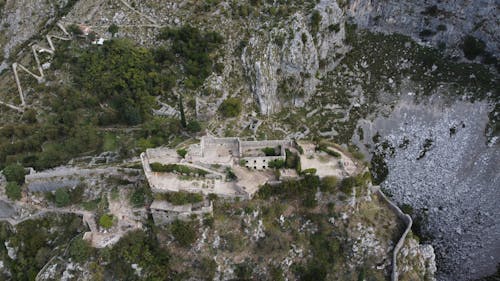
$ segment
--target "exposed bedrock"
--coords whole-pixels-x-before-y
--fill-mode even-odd
[[[387,33],[401,33],[412,37],[418,41],[428,42],[435,46],[443,44],[451,54],[462,56],[460,49],[464,36],[471,35],[482,40],[486,43],[486,49],[494,54],[499,54],[500,28],[498,24],[500,12],[500,7],[497,0],[478,0],[474,1],[462,0],[451,0],[443,1],[435,0],[413,1],[406,0],[402,1],[396,0],[356,0],[350,2],[348,13],[360,26]]]
[[[344,28],[344,13],[335,1],[322,0],[318,3],[314,10],[320,14],[320,21],[316,31],[311,24],[311,13],[306,14],[302,11],[297,12],[286,21],[273,28],[268,32],[257,33],[252,36],[242,54],[242,62],[250,83],[251,90],[262,114],[272,114],[278,112],[286,106],[303,106],[308,97],[313,94],[319,81],[316,76],[320,68],[326,69],[333,68],[336,58],[335,54],[345,52],[345,47],[343,41],[345,37]],[[279,88],[282,82],[287,88]]]
[[[417,213],[425,214],[428,220],[423,229],[432,236],[432,243],[436,250],[438,266],[438,280],[468,280],[494,273],[500,260],[500,174],[499,170],[500,156],[499,143],[486,145],[484,133],[491,105],[484,102],[473,103],[461,101],[446,102],[441,98],[434,96],[418,104],[409,96],[404,96],[389,115],[376,117],[373,121],[362,120],[358,123],[364,130],[364,140],[374,147],[372,138],[377,132],[381,134],[380,143],[387,142],[379,147],[385,146],[385,158],[389,174],[381,186],[393,193],[393,199],[399,204],[411,204]],[[359,143],[359,138],[355,134],[353,141]]]

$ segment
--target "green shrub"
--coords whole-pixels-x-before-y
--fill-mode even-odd
[[[240,99],[233,97],[227,99],[222,102],[219,108],[219,112],[225,117],[229,118],[233,117],[237,117],[241,112],[242,108],[242,105]]]
[[[323,192],[328,192],[332,193],[337,189],[338,183],[338,178],[334,176],[327,176],[321,179],[321,181],[320,190]]]
[[[231,168],[227,167],[225,173],[226,171],[226,177],[229,181],[233,181],[237,180],[237,176],[236,175]]]
[[[316,174],[317,170],[316,168],[307,168],[309,169],[302,170],[302,174],[307,174],[312,175]]]
[[[81,28],[76,24],[72,24],[68,26],[67,29],[68,32],[74,35],[82,35],[84,34]]]
[[[265,153],[266,156],[279,156],[279,153],[276,153],[276,152],[275,148],[270,147],[266,147],[261,150]]]
[[[170,227],[171,232],[175,239],[180,245],[185,247],[189,246],[196,241],[197,237],[196,231],[193,224],[194,223],[177,220],[175,221],[174,221]]]
[[[106,272],[113,274],[107,279],[118,280],[138,280],[137,273],[131,266],[131,264],[138,264],[139,267],[142,268],[147,280],[165,280],[166,276],[177,275],[170,270],[170,257],[169,250],[159,244],[158,240],[154,234],[150,232],[145,232],[141,230],[135,231],[131,231],[126,234],[112,247],[111,251],[107,251],[107,255],[101,255],[104,259],[106,268]]]
[[[401,207],[401,211],[405,213],[405,214],[412,215],[413,213],[413,207],[411,205],[407,204],[403,204]]]
[[[164,200],[169,202],[174,205],[181,205],[198,203],[203,201],[203,195],[199,193],[192,193],[181,191],[179,192],[158,193],[155,195],[157,200]]]
[[[474,60],[477,56],[484,54],[485,49],[486,45],[483,41],[474,37],[470,35],[469,35],[464,38],[464,41],[462,45],[462,49],[464,54],[466,58],[470,60]]]
[[[132,206],[136,208],[144,206],[146,198],[146,188],[142,186],[140,187],[135,189],[132,194],[130,198],[130,202]]]
[[[270,167],[268,168],[280,169],[284,167],[285,165],[285,160],[281,159],[274,159],[276,160],[269,161],[268,166]]]
[[[340,24],[338,23],[336,24],[332,24],[328,26],[329,31],[332,32],[338,33],[340,30]]]
[[[25,175],[25,171],[24,167],[18,164],[13,164],[6,166],[3,171],[3,173],[5,177],[8,182],[15,182],[21,185],[24,183]]]
[[[353,190],[353,188],[356,184],[356,179],[353,177],[347,177],[342,180],[340,186],[340,190],[344,193],[348,195],[351,195]]]
[[[6,194],[9,199],[14,200],[18,200],[22,198],[21,190],[20,186],[15,182],[8,182],[6,188]]]
[[[55,202],[57,207],[63,207],[69,205],[70,201],[70,195],[67,189],[68,188],[62,187],[64,188],[58,188],[55,192]]]
[[[213,258],[205,257],[201,259],[200,265],[201,275],[202,275],[204,280],[214,280],[217,269],[217,264],[214,260]]]
[[[311,29],[313,34],[316,34],[319,30],[319,26],[321,22],[322,18],[321,14],[318,12],[320,11],[314,10],[311,16]]]
[[[187,130],[192,133],[196,133],[201,131],[202,130],[201,125],[198,121],[194,120],[192,121],[190,121],[187,125]]]
[[[426,29],[422,30],[419,34],[420,37],[428,37],[432,36],[436,34],[437,33],[433,31],[428,29]]]
[[[328,148],[327,145],[323,144],[319,144],[316,148],[317,151],[322,151],[336,158],[340,158],[341,156],[341,154],[336,151],[333,150]]]
[[[119,28],[116,24],[111,24],[108,28],[108,33],[109,31],[112,35],[113,38],[117,32],[118,34]]]
[[[271,266],[269,269],[269,280],[278,281],[284,281],[287,279],[285,279],[283,270],[278,266]]]
[[[102,227],[106,229],[108,229],[112,227],[114,223],[114,218],[112,214],[103,214],[99,219],[99,225]]]
[[[300,158],[299,157],[296,153],[292,153],[290,150],[286,149],[285,152],[286,154],[285,167],[291,169],[297,169],[298,166],[300,162]]]
[[[235,274],[238,278],[238,280],[252,280],[253,267],[249,264],[245,262],[242,263],[238,264],[237,264],[235,269],[234,272]]]
[[[313,208],[317,206],[317,201],[315,197],[315,192],[309,192],[304,195],[302,201],[302,205],[307,208]]]
[[[159,163],[155,162],[150,164],[151,170],[154,172],[159,172],[161,173],[166,172],[168,173],[175,172],[186,175],[192,175],[197,174],[200,176],[204,176],[208,174],[208,172],[204,170],[196,168],[192,168],[184,165],[174,164],[166,164],[166,165]]]
[[[187,154],[187,150],[185,149],[179,149],[178,148],[177,153],[181,158],[185,158],[186,154]]]
[[[69,249],[69,253],[72,259],[78,262],[83,263],[87,261],[91,256],[93,252],[93,249],[88,241],[81,239],[75,239],[71,244]]]
[[[299,197],[304,196],[309,193],[315,194],[317,190],[320,185],[320,181],[318,176],[306,174],[303,179],[301,179],[294,181],[285,181],[280,184],[276,185],[269,185],[267,184],[261,187],[258,192],[258,196],[263,199],[268,199],[272,196],[277,196],[283,198],[295,198]]]
[[[69,203],[72,204],[78,204],[82,202],[85,189],[86,185],[82,183],[80,183],[74,188],[69,191]]]

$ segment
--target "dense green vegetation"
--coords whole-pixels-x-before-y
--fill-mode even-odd
[[[196,227],[194,222],[186,222],[178,220],[176,220],[171,224],[169,228],[176,241],[182,246],[186,247],[189,246],[196,241],[197,238]]]
[[[104,228],[107,229],[111,228],[112,227],[114,223],[114,219],[113,215],[109,214],[103,214],[99,219],[99,225]]]
[[[285,160],[281,159],[275,159],[270,161],[269,160],[268,167],[270,168],[279,169],[284,168],[286,163]]]
[[[70,197],[68,191],[64,188],[60,188],[55,191],[55,202],[57,207],[63,207],[69,204],[70,200]]]
[[[222,102],[219,108],[219,112],[225,117],[229,118],[233,117],[237,117],[241,112],[242,108],[241,100],[235,97],[232,97],[227,99]]]
[[[194,193],[184,192],[182,191],[180,192],[159,193],[155,194],[155,198],[159,200],[164,200],[169,202],[174,205],[181,205],[198,203],[203,201],[203,195],[199,193]]]
[[[173,63],[180,63],[183,67],[183,71],[186,76],[186,80],[184,80],[184,85],[190,89],[194,89],[200,86],[204,81],[214,70],[214,64],[212,54],[223,42],[223,37],[216,32],[209,32],[203,33],[198,29],[188,25],[180,28],[163,28],[157,38],[161,40],[170,40],[172,48],[171,51],[159,48],[156,53],[157,57],[164,61],[169,60]]]
[[[146,203],[146,202],[150,200],[151,196],[151,192],[150,189],[144,186],[140,186],[140,187],[135,188],[130,197],[130,202],[132,206],[132,207],[136,208],[143,207]]]
[[[264,152],[265,156],[279,156],[280,154],[281,153],[277,152],[275,148],[271,147],[266,147],[261,150]]]
[[[59,188],[52,192],[46,192],[44,195],[45,199],[53,203],[58,207],[64,207],[68,206],[82,203],[84,191],[85,191],[86,185],[80,184],[73,188],[65,187]]]
[[[101,251],[99,257],[108,262],[105,267],[106,271],[113,276],[115,280],[165,280],[165,276],[176,277],[170,268],[170,255],[168,250],[160,246],[155,236],[150,232],[134,231],[128,233],[116,244],[112,248]],[[136,264],[143,269],[144,276],[137,276],[135,271],[130,265]],[[103,276],[101,280],[105,280]]]
[[[306,174],[302,179],[294,181],[285,181],[279,184],[273,185],[267,184],[260,188],[257,194],[262,199],[268,199],[273,196],[281,198],[294,199],[301,199],[304,206],[310,207],[314,207],[316,204],[315,195],[318,190],[320,183],[319,177],[314,175]]]
[[[156,106],[155,97],[159,96],[174,103],[179,97],[172,94],[171,88],[175,86],[193,89],[199,86],[214,69],[215,52],[222,43],[222,37],[214,32],[204,32],[192,27],[162,30],[163,38],[168,42],[155,48],[144,48],[126,39],[114,39],[106,41],[103,46],[89,45],[82,39],[59,43],[51,66],[62,73],[70,73],[70,77],[62,79],[65,83],[30,84],[41,98],[42,106],[35,111],[30,109],[25,112],[21,123],[4,124],[0,130],[0,169],[11,163],[18,163],[40,170],[60,165],[77,156],[92,155],[111,148],[117,148],[121,156],[128,157],[133,149],[143,150],[150,147],[161,145],[176,139],[183,127],[178,120],[152,117],[152,108]],[[114,141],[110,139],[110,134],[104,134],[101,127],[106,126],[119,127],[123,125],[140,125],[140,129],[122,138],[115,137]],[[196,120],[192,120],[183,126],[190,132],[199,132],[202,126]]]
[[[69,253],[72,258],[73,259],[77,262],[83,263],[87,261],[93,254],[95,250],[92,247],[88,241],[81,239],[75,239],[71,244],[69,248]]]
[[[320,143],[316,148],[317,151],[321,151],[325,152],[331,156],[338,158],[342,157],[340,156],[342,155],[338,152],[329,148],[326,144]]]
[[[11,164],[4,168],[3,173],[5,177],[8,182],[14,182],[18,184],[22,184],[24,183],[25,175],[25,171],[24,167],[18,164]]]
[[[466,58],[470,60],[473,60],[478,56],[483,54],[485,50],[486,44],[481,40],[477,39],[474,37],[470,35],[469,35],[464,38],[464,41],[462,45],[462,49]]]
[[[21,187],[15,182],[8,182],[6,186],[6,188],[5,192],[8,198],[12,200],[17,200],[21,199],[22,196],[21,191]]]
[[[166,79],[170,76],[163,76],[154,59],[153,53],[148,49],[136,46],[130,41],[123,39],[107,40],[103,46],[96,46],[78,50],[79,54],[71,58],[72,73],[75,84],[93,95],[94,102],[109,104],[113,110],[103,113],[100,117],[101,123],[105,125],[119,123],[134,125],[141,123],[149,117],[153,101],[152,97],[170,88],[173,83]],[[60,57],[56,56],[55,62]]]
[[[12,275],[11,277],[3,280],[34,280],[39,270],[54,256],[61,255],[69,241],[84,230],[81,219],[77,216],[71,215],[58,215],[52,214],[41,219],[29,220],[17,225],[15,231],[6,223],[0,224],[0,255],[4,263],[4,267],[8,268]],[[10,247],[16,248],[17,257],[14,261],[7,255],[7,251],[4,245],[6,241]],[[5,277],[0,274],[0,278]]]
[[[164,165],[164,164],[154,162],[156,163],[150,163],[151,170],[154,172],[163,172],[170,173],[174,172],[185,175],[195,175],[204,176],[208,174],[208,172],[204,170],[196,168],[189,167],[184,165],[176,164],[168,164]]]

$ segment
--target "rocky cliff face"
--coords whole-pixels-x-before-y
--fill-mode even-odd
[[[481,0],[477,1],[457,0],[438,1],[434,0],[417,1],[375,0],[355,0],[350,3],[348,13],[360,26],[384,33],[400,33],[413,37],[416,41],[427,42],[435,46],[445,46],[451,55],[463,56],[459,46],[463,43],[464,36],[471,35],[484,41],[488,50],[494,54],[499,52],[500,32],[498,22],[500,13],[498,1],[492,0]]]
[[[500,152],[497,144],[487,143],[484,131],[491,106],[484,102],[475,102],[453,101],[436,95],[419,103],[414,102],[413,97],[406,94],[388,116],[378,116],[373,121],[363,120],[358,123],[363,130],[365,138],[379,153],[384,154],[388,169],[388,175],[382,186],[393,195],[393,199],[400,204],[408,204],[414,207],[416,212],[424,217],[423,232],[429,234],[438,256],[438,280],[468,280],[494,273],[500,256],[500,244],[497,236],[500,231],[500,217],[493,215],[499,213],[498,196]],[[381,137],[378,145],[371,141],[378,132]],[[354,136],[354,141],[358,142],[358,136]]]
[[[319,70],[331,69],[335,62],[335,54],[345,52],[343,41],[345,37],[344,30],[344,14],[335,1],[324,1],[318,3],[314,10],[319,12],[320,20],[317,30],[311,27],[311,14],[300,11],[293,14],[289,20],[279,23],[279,27],[272,28],[270,32],[256,33],[250,40],[242,55],[243,65],[250,80],[250,86],[262,114],[268,115],[277,112],[286,106],[303,106],[304,102],[314,93],[318,82],[317,76]]]

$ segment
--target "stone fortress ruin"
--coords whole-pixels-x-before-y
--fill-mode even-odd
[[[304,142],[299,144],[292,140],[246,141],[236,137],[226,138],[219,138],[207,135],[202,137],[199,143],[192,144],[183,149],[159,148],[148,149],[140,155],[146,177],[152,190],[155,195],[155,199],[150,208],[156,223],[162,224],[170,222],[176,219],[188,219],[193,215],[204,215],[213,211],[212,205],[206,197],[211,196],[233,199],[237,198],[245,200],[252,198],[261,186],[267,183],[272,184],[282,180],[294,179],[300,177],[296,170],[284,167],[288,154],[295,154],[303,164],[302,169],[314,169],[320,177],[329,176],[346,177],[356,173],[357,165],[338,149],[338,157],[332,157],[323,151],[316,151],[314,144]],[[173,204],[161,196],[167,193],[175,193],[196,194],[203,195],[196,202],[184,201],[180,203]],[[278,174],[275,168],[279,169]]]

